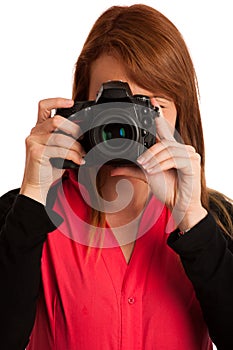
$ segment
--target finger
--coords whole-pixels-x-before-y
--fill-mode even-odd
[[[141,165],[144,170],[149,174],[153,174],[158,173],[162,171],[168,170],[173,168],[178,169],[186,168],[186,173],[192,174],[192,170],[194,163],[194,161],[199,159],[199,156],[196,152],[194,147],[187,145],[180,144],[176,142],[167,140],[164,140],[159,143],[153,146],[138,159],[138,161]]]
[[[53,157],[57,157],[70,159],[79,164],[84,164],[83,155],[84,157],[85,153],[82,147],[78,142],[73,140],[71,137],[64,135],[55,135],[52,141],[50,139],[51,135],[29,135],[26,140],[26,144],[28,151],[31,155],[32,159],[36,160],[39,162],[46,158],[47,159]]]
[[[85,160],[83,158],[81,154],[71,149],[67,149],[59,147],[53,146],[45,146],[43,150],[42,157],[47,159],[54,158],[59,158],[66,159],[70,160],[79,165],[81,165],[85,164]]]
[[[52,118],[50,118],[46,120],[42,123],[38,124],[32,129],[31,134],[45,134],[55,132],[53,131],[59,132],[59,130],[63,132],[64,133],[68,134],[75,138],[79,138],[82,133],[80,127],[75,123],[61,116],[57,115],[56,115]]]
[[[182,158],[191,159],[194,154],[195,154],[195,150],[192,146],[188,146],[180,144],[176,142],[165,140],[167,141],[163,141],[157,145],[159,147],[153,147],[153,150],[150,150],[150,159],[149,156],[143,164],[142,164],[145,169],[148,169],[153,166],[170,158],[174,158],[175,159],[179,157]]]
[[[160,116],[157,118],[155,118],[156,131],[156,135],[160,141],[165,139],[166,140],[175,141],[175,139],[173,135],[174,129],[164,117],[162,113],[161,107],[160,109]]]
[[[174,149],[183,147],[183,145],[175,141],[165,140],[165,139],[155,144],[143,153],[137,160],[138,163],[141,164],[145,164],[150,161],[153,157],[157,156],[159,153],[165,149],[170,149],[174,148]]]
[[[151,101],[152,105],[159,108],[159,117],[155,118],[156,131],[156,135],[160,141],[161,140],[165,139],[168,140],[175,141],[175,139],[173,135],[174,131],[174,129],[164,117],[163,114],[162,110],[155,98],[152,98]]]
[[[60,98],[51,98],[49,99],[45,99],[40,101],[38,105],[38,118],[37,123],[40,123],[51,117],[51,113],[53,109],[62,108],[68,108],[73,106],[74,102],[74,101],[70,99]]]
[[[159,163],[155,164],[156,165],[146,169],[145,169],[148,174],[152,175],[173,169],[180,170],[187,168],[189,169],[189,173],[191,174],[191,163],[187,163],[187,159],[185,158],[179,158],[173,159],[175,158],[169,158]]]
[[[159,162],[155,161],[148,164],[144,167],[143,165],[143,167],[147,173],[152,175],[169,170],[173,169],[185,171],[186,175],[191,175],[192,177],[197,169],[196,165],[195,167],[194,165],[197,160],[199,163],[200,156],[196,153],[197,154],[193,154],[188,157],[183,155],[184,156],[176,157],[169,157]]]
[[[42,134],[44,135],[39,135],[33,136],[33,141],[38,143],[39,144],[47,146],[55,146],[69,150],[71,150],[75,151],[81,155],[83,157],[86,153],[83,148],[82,145],[71,137],[67,135],[59,134],[52,134],[48,136],[47,134]]]

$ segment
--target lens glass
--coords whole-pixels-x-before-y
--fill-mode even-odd
[[[123,139],[127,138],[128,139],[132,139],[133,135],[132,125],[131,127],[131,125],[116,123],[111,123],[103,126],[102,131],[102,141],[108,141],[114,139]]]

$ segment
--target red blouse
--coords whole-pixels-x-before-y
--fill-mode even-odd
[[[211,350],[212,346],[199,304],[197,300],[191,283],[186,276],[178,256],[166,245],[167,237],[165,229],[169,216],[168,210],[161,207],[156,198],[152,197],[145,210],[140,224],[139,233],[130,262],[128,265],[110,229],[102,242],[103,248],[92,247],[89,251],[84,242],[90,240],[88,230],[84,230],[83,222],[88,220],[89,208],[80,194],[80,187],[72,175],[59,189],[54,208],[64,219],[60,227],[48,235],[47,240],[44,245],[42,259],[42,287],[38,303],[36,319],[30,341],[27,350],[163,350]]]

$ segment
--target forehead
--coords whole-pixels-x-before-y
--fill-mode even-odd
[[[89,97],[89,98],[93,99],[103,83],[112,80],[119,80],[123,81],[128,82],[129,85],[133,94],[142,94],[150,96],[154,95],[151,92],[140,87],[131,80],[128,75],[125,66],[120,59],[117,58],[110,55],[102,55],[93,62],[91,66],[90,73]]]
[[[99,86],[104,82],[108,81],[109,80],[124,80],[128,78],[127,75],[124,65],[122,64],[120,60],[112,56],[108,55],[102,55],[93,62],[91,66],[90,73],[90,90],[94,84],[95,85],[99,84]]]

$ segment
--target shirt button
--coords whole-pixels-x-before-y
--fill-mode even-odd
[[[135,298],[133,297],[129,297],[128,299],[128,303],[131,305],[135,303]]]

